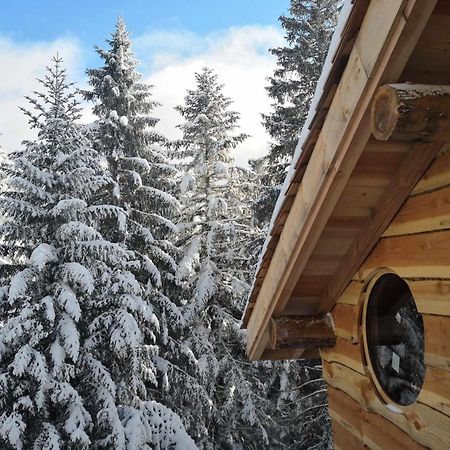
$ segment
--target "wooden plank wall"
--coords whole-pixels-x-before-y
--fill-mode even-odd
[[[335,448],[345,450],[364,448],[393,449],[417,449],[421,448],[450,449],[450,150],[444,150],[436,159],[416,187],[371,254],[354,277],[351,283],[332,311],[335,322],[337,343],[334,348],[321,351],[324,364],[324,377],[328,384],[330,412],[332,418]],[[362,348],[360,323],[364,287],[373,272],[382,267],[388,267],[406,279],[415,297],[418,309],[423,316],[425,332],[425,357],[427,368],[424,385],[416,403],[401,411],[390,410],[380,400],[367,374]]]

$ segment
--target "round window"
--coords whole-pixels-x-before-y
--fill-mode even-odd
[[[417,309],[414,298],[408,285],[402,278],[392,273],[385,273],[375,281],[369,294],[365,309],[365,346],[367,355],[370,362],[369,368],[377,382],[376,384],[386,402],[391,401],[403,406],[410,405],[416,401],[424,381],[425,375],[424,348],[424,331],[423,320]]]

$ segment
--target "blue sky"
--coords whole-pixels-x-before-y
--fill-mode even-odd
[[[141,61],[140,70],[145,80],[154,85],[154,97],[164,105],[156,112],[160,119],[160,130],[170,138],[178,138],[176,125],[181,120],[172,107],[182,102],[186,89],[193,87],[194,73],[206,65],[215,69],[225,86],[225,92],[234,102],[234,108],[241,113],[241,129],[252,136],[234,152],[237,162],[242,165],[251,157],[260,156],[267,151],[269,138],[261,124],[261,113],[269,111],[271,105],[264,88],[275,67],[275,61],[267,49],[283,44],[283,34],[277,18],[288,10],[290,0],[70,0],[0,0],[0,56],[5,70],[0,70],[0,144],[8,151],[17,148],[22,140],[31,137],[25,119],[16,106],[25,104],[22,97],[37,87],[35,79],[42,76],[45,65],[57,51],[64,57],[71,79],[84,86],[86,82],[85,69],[99,64],[93,45],[105,46],[105,40],[113,29],[118,15],[123,16],[132,35],[137,58]],[[86,107],[84,120],[89,121],[94,119]]]
[[[187,30],[202,35],[232,27],[238,27],[248,25],[269,25],[278,26],[278,17],[288,9],[289,0],[108,0],[4,0],[1,5],[0,28],[2,35],[19,42],[36,41],[49,41],[64,37],[71,37],[80,40],[84,46],[103,45],[104,39],[111,30],[118,15],[122,15],[135,36],[143,35],[154,30]]]

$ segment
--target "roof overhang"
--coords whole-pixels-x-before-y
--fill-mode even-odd
[[[338,298],[378,240],[438,150],[436,144],[375,141],[371,136],[370,121],[370,107],[378,87],[386,83],[419,82],[442,83],[437,69],[435,78],[428,69],[427,59],[422,57],[425,41],[441,31],[431,23],[441,5],[450,20],[448,6],[433,0],[357,0],[352,4],[348,1],[345,25],[339,29],[339,44],[332,47],[331,63],[319,89],[307,124],[301,135],[298,150],[273,219],[271,232],[266,242],[243,322],[247,330],[247,353],[251,359],[288,359],[308,356],[315,345],[288,345],[277,348],[277,324],[308,317],[312,324],[322,323]],[[317,347],[331,337],[318,332],[317,328],[309,327],[311,336],[318,334]]]

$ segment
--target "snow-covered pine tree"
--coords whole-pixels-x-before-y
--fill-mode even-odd
[[[177,252],[172,243],[170,235],[174,230],[173,218],[178,213],[179,203],[172,194],[178,182],[178,173],[174,164],[170,161],[165,138],[154,129],[159,119],[154,116],[154,110],[158,104],[152,97],[152,86],[144,83],[137,69],[137,63],[132,50],[132,44],[123,19],[119,18],[115,30],[107,41],[108,50],[96,49],[104,64],[99,68],[88,70],[89,82],[92,90],[84,92],[84,97],[95,102],[93,112],[99,117],[94,126],[95,146],[107,160],[115,185],[111,202],[123,208],[127,213],[126,227],[120,234],[110,237],[117,242],[125,242],[135,253],[141,263],[139,271],[134,271],[139,281],[146,285],[145,294],[146,300],[155,306],[161,329],[159,336],[162,350],[155,359],[158,369],[159,386],[152,391],[155,397],[163,398],[163,390],[169,388],[168,377],[173,372],[173,382],[170,388],[177,389],[176,376],[183,374],[171,362],[165,360],[165,351],[176,353],[183,350],[173,340],[184,320],[175,302],[170,298],[176,266],[174,258]]]
[[[14,249],[10,248],[5,242],[0,232],[0,286],[2,286],[7,278],[9,276],[16,270],[15,266],[11,264],[10,258],[14,252]],[[7,161],[7,157],[4,150],[0,145],[0,185],[6,176]],[[0,226],[1,228],[4,224],[5,219],[0,216]]]
[[[267,89],[269,96],[274,100],[272,113],[263,116],[263,123],[274,141],[267,156],[252,162],[256,178],[260,180],[260,195],[254,206],[254,212],[257,224],[262,227],[268,227],[272,212],[297,144],[299,133],[306,119],[312,97],[323,66],[341,2],[326,0],[311,1],[307,0],[291,0],[290,15],[279,18],[286,33],[287,45],[270,50],[276,56],[278,65]],[[284,436],[283,443],[300,448],[328,448],[331,444],[326,398],[320,367],[310,362],[295,362],[273,363],[276,375],[272,378],[272,394],[277,400],[285,428],[279,428]]]
[[[270,220],[272,212],[297,144],[299,133],[307,116],[311,100],[324,63],[333,31],[336,23],[340,1],[332,0],[291,0],[290,15],[280,17],[281,25],[285,31],[286,46],[271,49],[270,51],[277,59],[277,66],[267,88],[268,94],[273,101],[273,111],[263,116],[263,124],[273,140],[269,153],[260,163],[264,166],[264,173],[261,179],[262,185],[260,198],[255,206],[255,214],[262,225],[267,225]]]
[[[15,261],[20,265],[17,272],[0,291],[0,319],[3,325],[0,331],[0,447],[7,449],[75,449],[92,448],[123,449],[170,448],[178,443],[178,448],[194,448],[192,441],[184,432],[178,417],[160,405],[146,400],[145,380],[155,380],[156,370],[151,361],[156,349],[147,343],[152,340],[159,325],[151,307],[143,298],[143,289],[131,271],[139,264],[134,253],[102,236],[99,225],[108,218],[119,230],[127,213],[119,207],[101,203],[112,180],[102,170],[101,161],[77,123],[80,109],[58,57],[41,82],[42,90],[29,100],[33,109],[26,111],[30,124],[39,133],[36,141],[24,143],[24,149],[11,155],[0,193],[0,212],[4,218],[0,233],[7,247],[16,247]]]
[[[245,379],[251,382],[253,394],[249,399],[247,408],[253,407],[267,435],[267,440],[264,444],[258,442],[257,448],[271,448],[325,449],[330,448],[331,440],[327,405],[326,390],[321,377],[321,366],[313,361],[265,361],[249,364],[242,353]],[[242,230],[233,247],[233,267],[239,267],[240,273],[249,285],[252,281],[255,268],[259,259],[261,243],[265,234],[256,224],[252,209],[257,193],[258,178],[255,174],[256,167],[249,170],[233,168],[231,186],[239,205],[239,216],[237,220]],[[244,443],[244,448],[252,448],[253,442],[249,440]]]
[[[247,448],[263,448],[269,441],[266,435],[265,423],[269,416],[266,398],[260,397],[260,389],[264,391],[264,383],[251,368],[244,354],[244,336],[240,327],[240,319],[246,296],[250,274],[246,265],[248,258],[245,250],[253,240],[253,232],[244,219],[246,208],[242,204],[243,193],[248,184],[247,172],[233,166],[230,151],[247,137],[237,131],[238,114],[230,109],[231,101],[226,97],[212,70],[206,68],[196,75],[196,88],[187,92],[184,105],[177,108],[185,122],[180,126],[184,136],[176,145],[185,173],[181,185],[182,211],[177,244],[185,251],[175,278],[183,289],[185,327],[179,339],[191,353],[192,362],[186,365],[186,370],[195,381],[194,387],[188,386],[184,396],[170,400],[181,408],[181,413],[190,432],[197,437],[199,446],[206,449]]]
[[[152,86],[142,82],[131,46],[131,41],[123,20],[119,18],[114,32],[108,42],[109,50],[97,48],[97,52],[104,63],[102,67],[88,70],[89,82],[93,90],[84,92],[85,98],[94,101],[93,113],[98,117],[94,127],[95,146],[101,155],[106,157],[115,186],[113,192],[113,201],[124,208],[128,214],[127,228],[118,240],[124,239],[128,246],[141,255],[147,262],[147,273],[143,274],[143,278],[150,276],[153,285],[158,288],[162,272],[175,269],[173,258],[170,255],[172,248],[166,237],[175,229],[171,219],[177,212],[178,202],[171,194],[177,182],[177,170],[168,157],[165,138],[154,129],[159,119],[152,114],[158,103],[153,100],[151,92]]]

